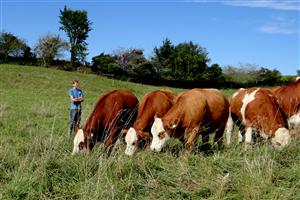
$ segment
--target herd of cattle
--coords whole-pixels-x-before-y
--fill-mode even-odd
[[[271,88],[257,88],[240,89],[228,100],[218,89],[193,89],[185,91],[177,95],[171,91],[167,90],[158,90],[147,93],[139,102],[137,98],[131,91],[125,90],[114,90],[105,94],[100,97],[87,121],[82,129],[78,129],[74,138],[74,146],[72,154],[86,150],[91,150],[97,142],[103,143],[106,149],[110,149],[119,137],[125,136],[126,147],[125,154],[129,155],[133,155],[138,148],[143,148],[151,142],[150,149],[159,153],[171,138],[177,138],[185,145],[186,150],[191,150],[201,134],[203,145],[209,142],[209,134],[215,132],[214,141],[218,146],[222,145],[224,131],[227,139],[227,144],[230,144],[234,125],[235,123],[239,128],[239,142],[245,142],[246,147],[252,144],[252,135],[255,134],[271,141],[272,145],[276,148],[281,149],[288,145],[291,141],[290,129],[300,128],[300,80],[296,79],[296,81],[287,85]]]

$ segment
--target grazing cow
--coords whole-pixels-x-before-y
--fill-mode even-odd
[[[170,138],[177,138],[184,143],[186,148],[191,151],[194,144],[200,134],[202,135],[202,141],[204,144],[208,143],[209,137],[209,133],[216,131],[214,142],[218,142],[219,146],[222,144],[222,138],[228,117],[229,111],[229,103],[225,96],[218,90],[214,89],[192,89],[182,93],[176,98],[176,102],[166,114],[161,118],[156,118],[151,128],[153,139],[150,147],[152,151],[160,152]]]
[[[125,154],[129,155],[133,155],[135,151],[136,151],[138,147],[138,143],[142,143],[144,145],[149,138],[150,140],[150,129],[155,117],[162,117],[171,107],[175,101],[176,94],[168,90],[156,90],[145,95],[142,99],[139,106],[137,117],[137,119],[132,127],[130,127],[126,134],[125,139],[127,146],[125,152]]]
[[[101,96],[95,106],[93,111],[89,117],[83,128],[78,130],[75,136],[74,141],[74,146],[72,154],[74,154],[82,150],[91,150],[96,142],[100,142],[104,143],[105,148],[110,149],[118,137],[122,129],[131,126],[135,120],[136,116],[136,110],[138,106],[138,100],[131,91],[125,90],[114,90]]]
[[[233,128],[233,122],[235,122],[239,128],[240,134],[239,140],[241,143],[245,134],[245,141],[246,147],[252,143],[252,135],[253,131],[255,131],[264,138],[271,138],[272,145],[276,148],[281,149],[289,144],[291,139],[290,134],[287,128],[286,120],[284,114],[280,108],[275,96],[273,94],[270,89],[256,88],[251,88],[247,89],[241,89],[236,92],[232,97],[230,105],[230,116],[227,123],[227,144],[229,144]]]
[[[280,87],[273,91],[274,94],[277,98],[280,106],[284,113],[287,118],[289,128],[300,128],[300,80],[298,76],[296,80],[296,81],[285,86]]]

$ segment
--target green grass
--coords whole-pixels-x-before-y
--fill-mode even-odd
[[[10,65],[0,65],[0,192],[0,199],[167,199],[300,199],[300,148],[299,141],[295,141],[287,148],[282,151],[276,151],[268,144],[260,144],[247,151],[241,146],[233,144],[221,151],[208,156],[200,152],[195,152],[189,155],[181,151],[174,153],[181,147],[177,141],[173,141],[170,148],[159,154],[153,153],[148,149],[139,152],[129,159],[124,153],[125,147],[124,143],[118,143],[111,156],[107,157],[103,152],[102,146],[98,144],[91,153],[71,156],[72,142],[67,136],[69,111],[67,91],[71,86],[71,79],[79,79],[86,96],[84,103],[83,121],[84,123],[101,93],[119,88],[131,89],[140,98],[147,92],[158,88],[103,78],[95,75],[61,71],[45,68]],[[232,94],[234,90],[225,90],[224,93],[228,96]],[[229,178],[224,179],[224,170],[229,172]],[[177,93],[183,90],[174,89]]]

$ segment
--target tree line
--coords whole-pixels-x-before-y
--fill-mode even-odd
[[[19,38],[13,34],[8,32],[2,32],[0,36],[0,63],[14,63],[30,65],[36,65],[48,67],[57,67],[66,70],[79,70],[98,74],[112,78],[154,85],[163,85],[187,88],[198,87],[206,87],[229,88],[247,87],[260,85],[269,86],[282,84],[291,80],[283,78],[277,69],[271,70],[264,67],[259,67],[252,64],[242,65],[238,67],[232,66],[226,66],[222,68],[217,64],[213,64],[209,65],[210,61],[207,50],[198,44],[191,41],[179,43],[175,45],[167,38],[163,40],[161,45],[153,49],[153,54],[150,58],[146,58],[142,49],[135,48],[127,49],[119,49],[111,54],[102,53],[93,57],[91,63],[86,62],[86,57],[88,50],[86,41],[88,34],[92,29],[92,22],[88,19],[87,12],[83,10],[73,10],[69,9],[65,6],[60,12],[59,19],[60,25],[59,29],[65,31],[68,37],[69,41],[65,41],[58,35],[49,33],[39,38],[35,46],[31,48],[26,44],[25,40]],[[70,51],[70,61],[62,60],[62,56],[66,51]]]

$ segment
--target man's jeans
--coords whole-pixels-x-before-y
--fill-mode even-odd
[[[70,112],[70,123],[69,136],[71,136],[75,128],[75,126],[79,126],[81,118],[81,110],[77,109],[71,109]]]

